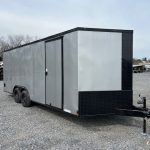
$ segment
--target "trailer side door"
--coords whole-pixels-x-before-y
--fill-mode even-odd
[[[47,104],[54,107],[61,108],[62,108],[62,39],[60,39],[62,38],[46,42],[46,104]]]

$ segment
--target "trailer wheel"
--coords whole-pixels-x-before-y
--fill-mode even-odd
[[[26,90],[23,90],[21,94],[21,102],[24,107],[30,107],[31,106],[31,102],[29,94]]]
[[[13,92],[14,98],[16,103],[21,103],[21,93],[19,89],[20,88],[15,88]]]

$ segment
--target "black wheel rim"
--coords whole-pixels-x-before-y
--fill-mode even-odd
[[[22,103],[25,104],[26,102],[26,96],[23,92],[22,97]]]
[[[18,100],[19,97],[17,91],[15,91],[14,96],[15,96],[15,100]]]

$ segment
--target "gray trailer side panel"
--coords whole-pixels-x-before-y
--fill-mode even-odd
[[[12,87],[11,89],[12,83],[12,70],[11,72],[12,65],[10,57],[11,59],[11,53],[4,53],[3,56],[4,66],[3,71],[4,81],[5,87],[4,85],[4,90],[5,92],[9,92],[12,93]]]
[[[78,38],[78,90],[81,91],[110,91],[121,90],[122,70],[121,66],[122,62],[122,33],[108,32],[103,32],[83,31],[79,31]]]
[[[4,65],[5,63],[4,78],[5,76],[4,82],[6,83],[6,87],[3,89],[6,91],[12,93],[13,91],[14,86],[18,85],[21,86],[26,87],[29,92],[30,96],[30,98],[34,101],[44,104],[45,104],[45,53],[44,42],[41,42],[37,43],[14,49],[13,51],[9,51],[5,53],[4,54]]]
[[[78,108],[78,45],[77,41],[78,35],[78,31],[64,35],[63,42],[64,40],[63,46],[64,44],[64,49],[63,53],[64,57],[64,111],[74,114],[77,114]]]

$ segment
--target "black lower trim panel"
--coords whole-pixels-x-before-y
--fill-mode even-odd
[[[93,115],[104,114],[115,113],[115,108],[128,108],[132,107],[132,90],[130,91],[85,91],[79,92],[79,114],[80,116]]]

